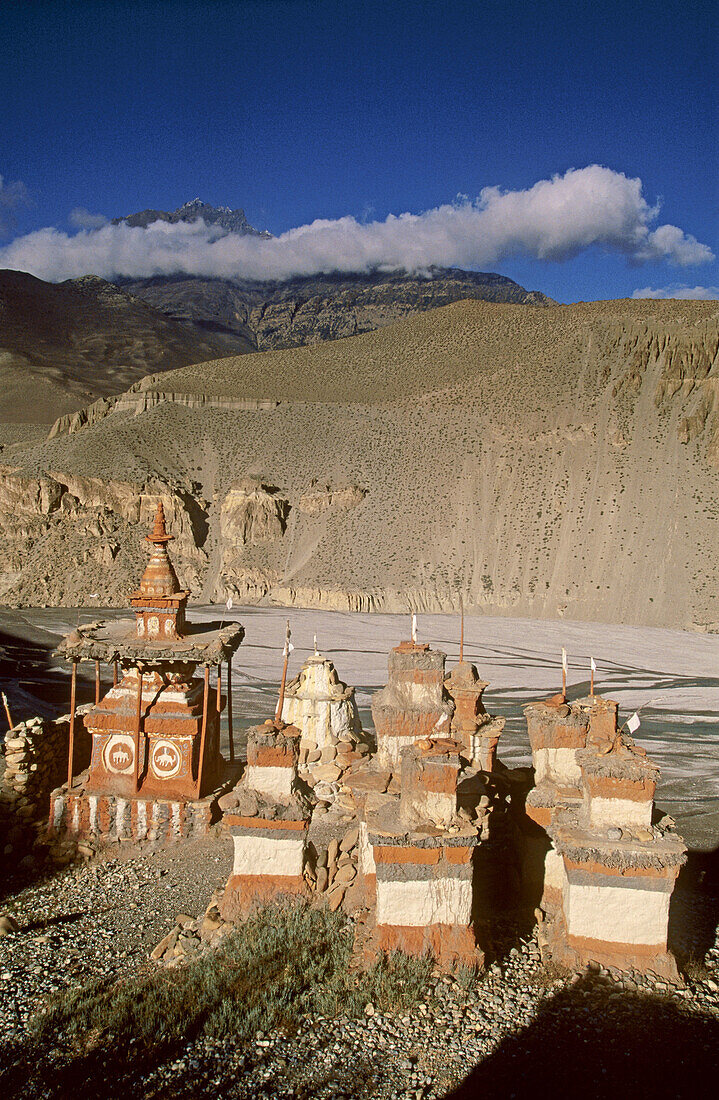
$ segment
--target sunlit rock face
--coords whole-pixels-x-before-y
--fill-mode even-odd
[[[281,538],[285,531],[287,515],[289,511],[289,503],[273,489],[248,479],[228,491],[222,503],[220,522],[222,539],[229,549],[237,545],[242,546],[248,543],[266,542]]]

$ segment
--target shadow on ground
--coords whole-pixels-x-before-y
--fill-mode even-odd
[[[531,1025],[505,1041],[467,1075],[461,1085],[447,1095],[446,1100],[477,1100],[488,1095],[516,1100],[570,1097],[619,1099],[631,1097],[661,1100],[705,1095],[713,1090],[719,1065],[719,1019],[693,1012],[669,998],[618,991],[615,985],[587,975],[546,1002]]]

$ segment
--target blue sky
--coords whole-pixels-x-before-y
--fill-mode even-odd
[[[78,263],[103,263],[88,246],[71,262],[74,207],[111,217],[149,207],[172,209],[197,195],[215,204],[242,206],[253,224],[279,235],[315,220],[352,217],[361,224],[445,207],[462,194],[474,201],[486,187],[529,193],[541,181],[599,164],[614,175],[572,176],[563,190],[492,208],[490,216],[465,223],[476,250],[459,247],[453,219],[452,240],[435,254],[500,272],[563,301],[629,296],[639,288],[717,286],[717,20],[709,3],[4,1],[0,86],[5,109],[0,130],[0,265],[34,266],[37,274],[74,274]],[[369,242],[351,226],[347,254],[405,256],[400,226],[381,230]],[[708,248],[664,247],[662,237],[636,245],[636,234],[663,224]],[[555,247],[556,225],[540,227],[536,246],[532,219],[545,217],[544,195],[561,218],[580,227]],[[411,228],[429,260],[452,212]],[[586,203],[635,204],[594,235]],[[618,177],[641,180],[641,201]],[[345,249],[346,236],[333,231],[331,248]],[[53,236],[26,237],[49,225],[61,231]]]

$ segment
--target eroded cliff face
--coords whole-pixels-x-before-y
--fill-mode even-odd
[[[6,467],[0,469],[0,561],[2,568],[0,599],[5,604],[28,606],[71,606],[91,603],[90,595],[97,592],[103,604],[124,606],[130,592],[136,587],[148,553],[142,543],[152,521],[158,500],[162,500],[174,536],[173,555],[184,582],[194,594],[200,594],[208,557],[203,549],[207,535],[206,507],[189,491],[151,480],[143,484],[53,473],[31,478]]]
[[[0,477],[0,600],[14,604],[89,604],[92,592],[123,606],[148,557],[145,536],[158,496],[165,506],[178,576],[196,599],[293,604],[349,611],[449,610],[460,607],[522,617],[592,619],[706,630],[719,630],[717,523],[719,516],[719,327],[712,303],[610,303],[539,310],[465,302],[323,350],[273,353],[190,368],[141,381],[100,415],[27,450],[15,447]]]

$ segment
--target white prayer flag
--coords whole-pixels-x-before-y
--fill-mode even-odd
[[[313,637],[314,647],[314,653],[318,655],[317,637],[316,633]]]
[[[590,663],[591,671],[596,674],[597,668],[595,661],[593,657],[590,657]]]
[[[287,657],[293,651],[295,647],[291,642],[287,642],[283,650],[283,657]]]
[[[228,611],[232,609],[233,605],[233,602],[232,597],[229,597],[226,603],[226,607]]]
[[[566,649],[562,647],[562,667],[565,672],[567,671],[567,656]]]
[[[628,731],[633,734],[640,726],[640,720],[638,714],[635,712],[626,723]]]
[[[416,643],[417,637],[417,617],[414,612],[412,615],[412,641]]]

